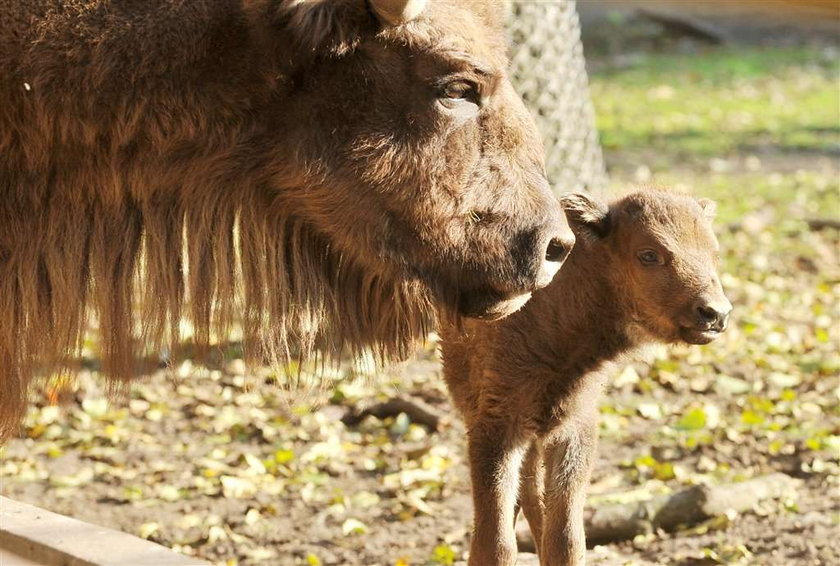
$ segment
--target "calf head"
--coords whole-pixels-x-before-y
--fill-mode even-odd
[[[599,250],[594,253],[604,258],[609,277],[618,299],[629,312],[634,322],[656,339],[701,344],[711,342],[726,329],[732,306],[724,294],[717,271],[719,246],[712,229],[715,205],[712,201],[660,190],[646,190],[627,195],[604,208],[586,195],[568,195],[562,198],[573,227]]]
[[[253,0],[249,18],[271,24],[259,35],[274,42],[284,94],[282,133],[295,141],[294,160],[284,156],[284,178],[299,179],[300,192],[285,191],[296,212],[328,241],[331,250],[373,272],[422,282],[448,311],[474,317],[497,318],[515,310],[536,289],[549,283],[575,239],[544,176],[543,149],[533,121],[507,79],[501,3],[478,1],[384,1]]]

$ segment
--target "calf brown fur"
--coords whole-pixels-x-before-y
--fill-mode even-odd
[[[450,392],[467,425],[475,514],[470,566],[511,566],[516,560],[514,521],[521,507],[535,537],[542,566],[581,565],[586,560],[582,511],[597,435],[599,393],[614,364],[652,342],[706,344],[725,330],[731,305],[724,295],[716,272],[718,245],[711,226],[714,203],[660,190],[647,190],[625,196],[604,207],[582,194],[569,194],[562,199],[577,242],[560,274],[517,313],[497,323],[470,321],[458,329],[451,325],[443,330],[444,373]]]

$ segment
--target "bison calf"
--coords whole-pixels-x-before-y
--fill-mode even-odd
[[[604,207],[582,194],[566,195],[562,203],[578,240],[566,263],[550,286],[536,294],[522,310],[497,323],[468,322],[459,329],[451,326],[443,330],[444,374],[452,396],[467,425],[475,516],[470,558],[471,566],[514,565],[516,558],[514,523],[520,506],[529,522],[543,565],[581,565],[586,558],[582,510],[597,436],[597,401],[603,384],[613,365],[643,346],[655,342],[709,343],[725,330],[731,305],[723,293],[717,273],[718,245],[711,226],[715,203],[665,191],[647,190],[625,196]]]

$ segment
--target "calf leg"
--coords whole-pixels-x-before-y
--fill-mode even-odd
[[[529,526],[538,551],[542,537],[544,508],[544,474],[542,444],[538,438],[530,446],[525,458],[520,477],[519,501]]]
[[[541,566],[584,566],[586,550],[583,514],[586,491],[597,440],[597,418],[592,418],[572,423],[555,437],[545,441],[546,476],[545,481],[545,508],[540,559]]]
[[[469,432],[469,456],[474,506],[474,528],[469,561],[469,566],[515,566],[517,552],[514,527],[515,509],[519,484],[520,469],[527,447],[526,441],[517,439],[491,428],[475,428]]]

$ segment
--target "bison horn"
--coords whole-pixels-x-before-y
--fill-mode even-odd
[[[424,9],[426,5],[426,0],[370,0],[370,4],[373,10],[380,20],[389,25],[399,25],[410,21],[417,17]]]

